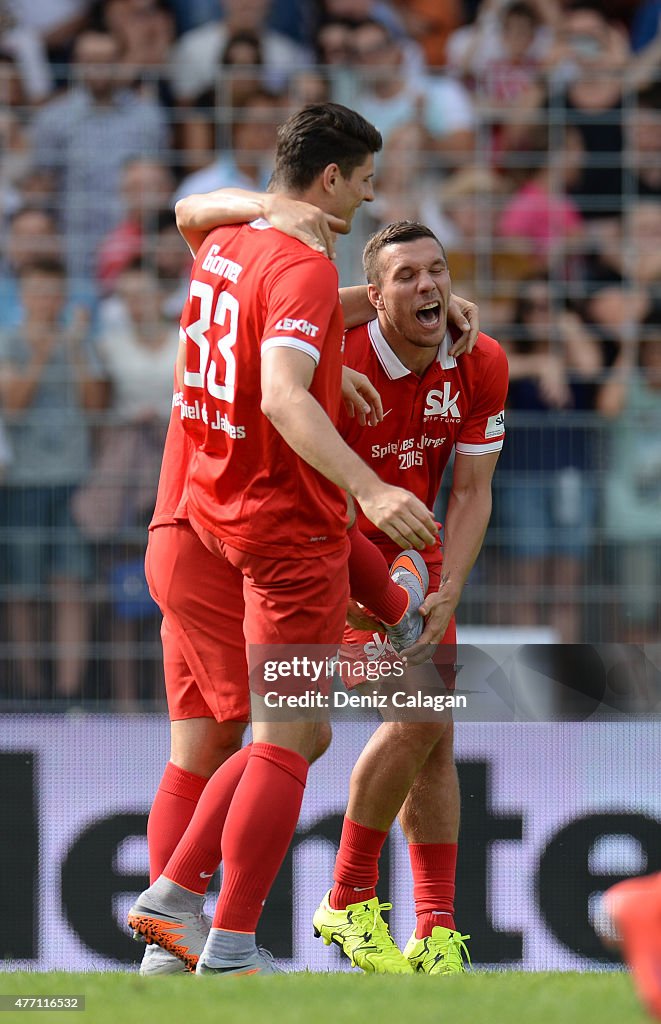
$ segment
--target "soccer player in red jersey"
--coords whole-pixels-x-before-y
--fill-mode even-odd
[[[171,753],[152,806],[147,827],[151,882],[161,875],[186,828],[208,779],[239,748],[249,713],[249,696],[240,631],[236,631],[236,657],[233,666],[217,657],[216,638],[223,625],[224,592],[214,573],[214,557],[185,526],[187,518],[185,482],[191,443],[185,433],[179,413],[181,396],[175,386],[173,416],[168,433],[156,506],[150,529],[146,568],[153,596],[164,606],[164,597],[159,592],[159,566],[167,562],[167,551],[178,546],[184,556],[180,561],[186,578],[206,580],[204,588],[192,587],[186,601],[198,603],[194,644],[165,616],[162,626],[166,691],[171,722]],[[259,195],[225,190],[178,203],[179,228],[195,254],[212,226],[265,216],[273,225],[323,252],[333,247],[330,226],[344,228],[343,223],[322,213],[318,208],[278,194]],[[363,423],[368,414],[375,423],[381,402],[365,376],[345,367],[343,371],[343,393],[346,415]],[[187,972],[183,962],[156,944],[147,945],[139,972],[146,975]],[[464,318],[476,319],[476,306],[453,296],[451,318],[459,331],[471,327],[456,345],[457,352],[474,344],[478,329]],[[373,311],[364,286],[340,291],[348,324],[361,322]],[[322,754],[330,739],[330,729],[320,727],[315,754]],[[237,784],[249,750],[245,748],[242,762],[233,762],[233,780]],[[381,584],[388,565],[382,557]],[[365,578],[364,567],[358,566],[359,581]]]
[[[496,341],[480,333],[470,357],[455,358],[449,354],[446,315],[451,281],[443,247],[426,226],[405,222],[390,225],[368,240],[363,261],[377,319],[346,333],[344,362],[367,375],[382,396],[384,419],[368,431],[343,418],[339,428],[355,452],[371,464],[382,479],[406,485],[424,502],[432,505],[453,448],[455,460],[442,549],[437,545],[422,552],[429,574],[429,594],[419,610],[426,616],[425,631],[407,655],[410,665],[424,658],[426,644],[439,644],[439,671],[446,679],[455,659],[455,611],[466,579],[481,547],[491,513],[491,480],[504,438],[504,407],[508,383],[507,358]],[[353,963],[367,971],[445,973],[463,970],[464,937],[455,930],[453,903],[459,815],[459,788],[453,758],[451,721],[384,721],[370,740],[353,770],[348,805],[334,874],[335,884],[314,915],[315,930],[343,948]],[[376,891],[379,853],[397,813],[409,845],[417,925],[404,954],[397,949],[382,920]],[[367,632],[349,628],[344,640],[370,654],[387,640],[373,625]],[[389,559],[398,553],[391,540],[358,513],[358,525]]]
[[[186,484],[187,539],[199,538],[214,559],[214,584],[209,589],[185,543],[174,544],[157,559],[151,551],[149,569],[166,622],[174,624],[189,667],[197,674],[195,652],[204,602],[222,596],[224,627],[214,641],[227,678],[247,671],[244,652],[271,650],[277,645],[316,645],[332,655],[341,639],[349,593],[345,490],[356,498],[366,515],[395,542],[421,548],[435,540],[434,518],[421,501],[404,489],[385,484],[341,439],[334,427],[340,398],[342,319],[337,292],[337,272],[330,261],[262,222],[219,228],[206,238],[196,256],[182,322],[187,348],[181,414],[190,442]],[[294,721],[253,721],[253,745],[229,758],[204,786],[189,826],[163,872],[130,910],[129,921],[134,930],[179,956],[199,973],[250,974],[273,970],[255,945],[255,928],[265,900],[293,834],[316,741],[317,724],[297,717]],[[278,190],[310,202],[349,224],[360,202],[372,200],[373,155],[382,145],[378,132],[356,113],[334,104],[311,106],[292,116],[279,132],[274,179]],[[201,913],[204,886],[219,862],[222,834],[223,882],[209,937]]]

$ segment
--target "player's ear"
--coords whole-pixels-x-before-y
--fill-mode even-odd
[[[369,300],[374,307],[378,310],[383,309],[384,307],[383,297],[381,292],[376,285],[368,282],[367,291]]]
[[[338,179],[341,175],[341,174],[338,164],[332,163],[325,167],[322,176],[322,185],[325,191],[330,192],[334,192]]]

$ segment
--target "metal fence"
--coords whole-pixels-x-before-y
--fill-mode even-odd
[[[380,201],[362,210],[351,236],[338,242],[341,283],[359,283],[361,248],[370,231],[398,215],[429,221],[446,245],[455,290],[480,303],[483,329],[506,345],[510,356],[552,358],[564,399],[543,394],[549,382],[538,366],[517,376],[507,415],[508,440],[494,482],[494,513],[483,551],[467,585],[458,616],[466,625],[546,627],[558,642],[649,641],[661,633],[661,386],[658,372],[661,325],[652,318],[661,294],[659,196],[648,182],[660,117],[645,91],[628,86],[626,78],[616,102],[597,115],[568,105],[565,82],[550,82],[544,101],[526,111],[489,109],[489,81],[473,81],[468,148],[444,148],[423,123],[398,124],[387,136],[377,178]],[[11,450],[18,432],[42,448],[34,456],[42,471],[29,479],[8,456],[0,492],[0,699],[10,708],[44,698],[58,702],[131,705],[162,699],[158,611],[148,597],[141,565],[156,479],[168,394],[164,387],[159,415],[126,417],[111,398],[82,413],[77,426],[89,440],[89,453],[60,478],[48,472],[60,452],[42,408],[14,409],[5,387],[4,420]],[[95,182],[75,148],[45,153],[34,126],[45,125],[44,110],[14,108],[10,112],[30,142],[24,167],[8,149],[1,158],[6,208],[44,209],[56,219],[53,252],[63,257],[70,273],[62,283],[71,307],[86,305],[89,316],[79,340],[97,376],[118,383],[97,350],[101,341],[131,332],[131,297],[116,279],[98,279],[99,238],[96,223],[114,202],[109,231],[131,215],[138,240],[133,253],[158,280],[163,330],[176,331],[176,311],[185,288],[186,250],[172,232],[171,195],[128,212],[127,164],[142,153],[139,145],[115,166],[113,153],[97,152],[86,166],[106,166],[103,178]],[[166,69],[152,69],[133,84],[134,94],[155,107],[159,125],[148,153],[166,169],[171,193],[186,187],[186,176],[217,161],[218,176],[202,178],[212,184],[266,184],[277,124],[304,99],[330,97],[354,105],[371,89],[364,70],[328,67],[265,83],[279,99],[249,92],[240,107],[231,98],[252,73],[263,89],[262,69],[225,70],[211,93],[186,109],[158,105]],[[24,254],[16,258],[15,213],[8,224],[2,280],[2,361],[9,362],[18,338],[29,348],[22,275],[15,268],[41,256],[23,237]],[[544,177],[546,229],[505,233],[502,220],[520,188]],[[590,372],[571,362],[577,324],[600,357]],[[627,371],[619,409],[603,411],[603,387]],[[581,223],[575,232],[560,223],[569,199]],[[145,459],[136,464],[136,437],[146,445]],[[70,393],[74,368],[68,381],[60,379],[61,394]],[[236,181],[221,180],[231,159]],[[438,500],[439,515],[450,484],[447,479]],[[623,352],[634,352],[623,372]]]

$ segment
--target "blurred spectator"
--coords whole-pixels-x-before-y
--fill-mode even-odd
[[[553,61],[557,70],[549,101],[551,123],[558,126],[557,132],[551,131],[550,142],[552,147],[562,144],[563,126],[575,126],[580,133],[586,157],[581,173],[570,190],[584,217],[594,219],[619,216],[622,204],[623,182],[623,105],[624,72],[630,53],[626,35],[622,29],[610,23],[600,10],[586,6],[568,12],[563,19],[563,29]]]
[[[287,101],[289,109],[293,112],[303,106],[314,103],[325,103],[331,101],[331,85],[324,72],[318,69],[310,68],[299,71],[291,77],[287,93]]]
[[[145,233],[152,230],[157,213],[166,207],[172,192],[173,180],[170,170],[161,161],[151,158],[129,158],[122,171],[120,191],[125,218],[100,242],[97,258],[97,278],[102,291],[106,293],[112,289],[119,273],[145,250]]]
[[[354,59],[359,67],[363,85],[355,100],[356,109],[380,129],[386,143],[394,129],[412,123],[418,124],[423,134],[424,146],[428,156],[451,166],[461,163],[473,145],[474,116],[470,97],[459,83],[443,76],[432,77],[407,75],[401,43],[378,21],[365,21],[354,30],[352,40]]]
[[[352,39],[357,24],[351,20],[338,20],[323,22],[317,30],[315,37],[315,46],[318,62],[323,68],[327,68],[332,88],[333,100],[351,107],[356,89],[357,69],[353,65],[353,48]]]
[[[234,119],[234,107],[242,107],[255,92],[262,91],[263,71],[262,45],[259,37],[255,32],[241,31],[230,36],[226,41],[213,85],[198,96],[193,106],[179,122],[180,147],[185,153],[185,165],[187,169],[198,170],[205,167],[217,149],[223,149],[232,145],[230,125]]]
[[[71,495],[86,473],[89,451],[85,409],[96,407],[99,397],[97,375],[82,344],[86,325],[80,322],[65,330],[62,321],[65,298],[63,265],[46,258],[23,269],[20,284],[24,317],[20,325],[0,334],[0,393],[13,456],[0,497],[3,506],[2,521],[6,528],[6,583],[14,591],[6,609],[11,637],[19,647],[16,663],[17,676],[24,694],[38,695],[44,682],[37,654],[47,628],[33,602],[43,601],[45,585],[50,585],[52,635],[55,645],[55,694],[66,698],[80,693],[83,681],[88,624],[81,584],[90,576],[89,552],[77,532],[70,515]]]
[[[184,303],[188,295],[192,257],[187,246],[177,228],[173,212],[170,210],[161,212],[158,216],[155,231],[152,237],[152,248],[150,256],[160,282],[162,299],[161,309],[164,316],[171,321],[179,322]]]
[[[0,220],[3,220],[21,205],[20,182],[30,165],[31,151],[24,96],[13,59],[0,51]]]
[[[15,186],[17,197],[18,208],[22,209],[26,208],[39,209],[53,215],[57,208],[56,193],[56,182],[55,175],[49,169],[31,166],[26,168],[20,179],[15,182]]]
[[[130,156],[156,154],[165,147],[167,139],[164,114],[157,104],[135,96],[131,91],[119,88],[117,62],[122,58],[118,42],[108,34],[84,32],[76,40],[74,52],[78,85],[63,96],[52,100],[38,111],[34,119],[33,134],[37,166],[53,169],[58,175],[67,260],[70,272],[81,277],[87,276],[94,265],[95,249],[102,238],[119,222],[121,215],[120,183],[121,169]]]
[[[607,538],[615,543],[618,569],[617,582],[620,610],[618,621],[622,623],[625,632],[619,637],[631,643],[656,642],[661,632],[661,305],[655,305],[640,324],[636,334],[629,334],[622,338],[619,352],[608,377],[600,390],[597,406],[603,415],[614,422],[611,431],[610,465],[606,475],[604,528]]]
[[[653,299],[661,302],[661,203],[655,200],[645,199],[632,204],[627,208],[623,222],[612,223],[600,236],[599,247],[586,262],[586,279],[584,283],[586,310],[590,320],[597,325],[603,340],[618,344],[622,331],[628,331],[645,316]]]
[[[178,346],[178,327],[162,316],[159,282],[154,270],[137,262],[123,269],[117,278],[116,297],[124,305],[125,317],[99,338],[99,352],[111,392],[108,423],[101,431],[94,467],[87,482],[74,499],[74,517],[88,540],[107,544],[105,575],[119,591],[111,618],[111,640],[115,653],[111,663],[112,697],[126,706],[138,699],[137,666],[129,645],[137,639],[135,627],[142,619],[159,614],[146,592],[142,563],[144,558],[144,533],[153,509],[165,435],[171,408],[173,372]],[[136,579],[142,582],[142,596],[127,602],[125,587],[127,576],[134,587]]]
[[[626,151],[628,166],[627,194],[661,199],[661,78],[637,93],[628,109],[625,123],[627,144]]]
[[[527,171],[509,169],[509,178],[524,178],[523,184],[506,204],[498,225],[498,232],[503,237],[517,240],[525,245],[532,256],[538,257],[543,265],[551,258],[564,254],[571,242],[577,242],[583,235],[583,221],[576,206],[566,193],[580,173],[584,155],[580,135],[574,130],[566,131],[564,146],[556,150],[548,150],[548,127],[540,125],[529,129],[523,143],[526,152],[525,159],[530,157],[532,167]]]
[[[175,193],[174,202],[187,195],[206,192],[225,187],[236,187],[261,191],[265,189],[270,178],[277,127],[282,109],[277,98],[263,91],[258,91],[248,98],[242,107],[233,111],[232,136],[232,148],[224,151],[209,165],[183,179]]]
[[[460,294],[480,294],[481,317],[487,331],[496,331],[497,326],[511,319],[519,280],[530,273],[530,259],[528,255],[511,251],[511,246],[498,239],[496,229],[510,186],[503,177],[483,168],[468,167],[452,174],[433,192],[422,193],[421,217],[445,243],[454,286]]]
[[[389,36],[396,40],[401,50],[403,66],[407,76],[412,78],[426,71],[423,51],[420,45],[414,41],[405,24],[405,19],[389,0],[321,0],[322,23],[346,23],[355,28],[366,22],[374,21],[383,26]]]
[[[121,52],[126,84],[142,86],[142,94],[158,98],[163,105],[172,106],[173,99],[166,70],[175,36],[175,21],[167,0],[101,0],[97,18],[99,30],[112,34],[118,42]]]
[[[44,258],[62,258],[61,245],[54,217],[44,209],[34,209],[27,207],[16,212],[12,218],[6,236],[6,247],[3,255],[2,270],[0,277],[0,329],[17,327],[24,321],[25,313],[22,305],[20,277],[25,268]],[[67,302],[63,314],[64,323],[69,325],[77,318],[81,307],[88,317],[94,312],[95,294],[84,282],[67,279],[66,284],[66,294]]]
[[[447,58],[449,67],[478,84],[478,91],[491,99],[503,103],[518,97],[534,80],[551,48],[560,15],[560,7],[556,0],[531,0],[513,3],[508,0],[482,0],[474,23],[459,29],[450,36],[447,46]]]
[[[521,285],[515,317],[516,336],[512,342],[503,342],[510,364],[508,440],[499,461],[496,511],[502,545],[511,558],[514,594],[510,620],[519,625],[551,624],[562,643],[578,643],[581,638],[580,590],[596,522],[596,505],[594,429],[584,415],[594,408],[595,382],[602,366],[600,348],[578,316],[557,304],[547,280],[533,277]]]
[[[346,68],[350,65],[353,55],[352,37],[355,26],[354,21],[342,20],[325,21],[318,29],[315,38],[315,44],[319,64],[336,68]]]
[[[176,44],[172,53],[171,70],[172,87],[176,100],[181,104],[192,104],[203,94],[214,86],[221,56],[228,39],[240,32],[254,33],[260,41],[265,71],[265,84],[278,89],[285,83],[291,71],[309,62],[309,56],[306,51],[286,37],[266,28],[265,23],[269,7],[269,0],[223,0],[224,19],[204,24],[185,33]]]
[[[18,23],[6,5],[0,12],[0,54],[14,63],[23,101],[30,104],[42,102],[50,95],[53,87],[53,79],[43,43],[38,33],[32,27]],[[3,95],[3,106],[6,99]]]
[[[228,70],[224,73],[220,91],[217,84],[211,91],[210,106],[214,107],[217,93],[223,105],[229,107],[242,106],[249,97],[260,88],[262,77],[260,69],[264,63],[260,38],[253,32],[244,31],[234,34],[228,38],[221,57],[221,67]]]
[[[12,16],[16,25],[34,32],[38,35],[46,49],[52,64],[68,61],[74,43],[79,33],[85,28],[92,0],[18,0],[5,0],[5,4]]]
[[[395,7],[409,35],[421,48],[425,62],[429,68],[440,68],[445,66],[447,61],[446,47],[449,36],[461,24],[462,4],[457,0],[444,0],[443,4],[435,0],[395,0]]]
[[[314,16],[314,5],[307,0],[273,0],[269,14],[268,25],[277,32],[298,41],[306,42],[312,35]],[[179,33],[185,33],[204,24],[217,19],[219,11],[219,0],[167,0],[175,14]],[[224,8],[223,0],[220,0],[221,13]]]
[[[388,0],[322,0],[321,6],[322,12],[322,21],[348,21],[356,25],[362,22],[374,20],[383,25],[388,31],[392,35],[404,44],[409,40],[404,24],[403,19]]]

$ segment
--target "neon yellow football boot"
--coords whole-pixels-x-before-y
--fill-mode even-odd
[[[466,963],[471,964],[470,956],[465,942],[470,939],[470,935],[461,935],[459,931],[453,930],[440,926],[434,926],[431,936],[419,939],[413,933],[402,954],[408,959],[414,971],[429,974],[452,974],[466,972],[465,955]]]
[[[415,970],[396,945],[380,912],[393,908],[391,903],[379,903],[378,897],[362,902],[349,905],[345,910],[334,910],[329,906],[330,891],[324,898],[313,917],[315,937],[322,937],[326,945],[334,943],[342,949],[353,965],[367,973],[390,974],[411,974]]]

